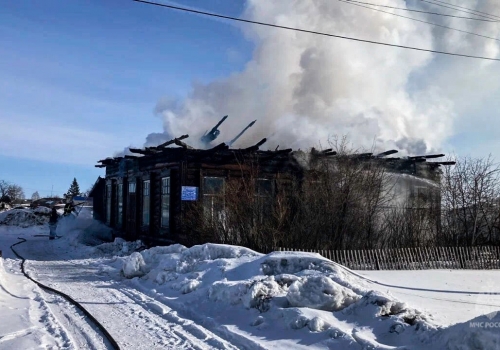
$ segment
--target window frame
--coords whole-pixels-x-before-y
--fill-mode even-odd
[[[263,223],[266,216],[266,209],[271,210],[272,206],[272,199],[274,191],[274,184],[272,179],[262,178],[256,178],[255,181],[255,188],[254,197],[257,205],[256,206],[257,211],[256,211],[254,219],[257,222],[261,224]],[[269,187],[269,192],[262,191],[262,187],[260,184],[265,182]]]
[[[142,181],[142,213],[141,220],[142,226],[148,226],[150,225],[151,215],[151,181],[152,180],[148,179]]]
[[[168,229],[170,226],[170,209],[171,203],[170,205],[171,195],[171,180],[170,176],[161,177],[161,213],[160,224],[162,228]]]
[[[123,192],[123,183],[119,183],[117,184],[116,205],[116,216],[117,214],[116,220],[116,224],[118,228],[122,228],[123,226],[124,199]]]
[[[226,177],[210,176],[203,176],[203,206],[205,215],[208,220],[212,223],[217,219],[217,210],[224,210],[225,206],[225,199],[226,181]],[[220,180],[222,183],[221,190],[218,192],[207,192],[208,187],[207,184],[207,180],[213,180],[215,179]]]
[[[106,203],[106,224],[109,225],[111,224],[111,220],[112,200],[112,183],[106,183],[105,197]]]

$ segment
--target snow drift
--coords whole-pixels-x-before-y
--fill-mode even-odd
[[[50,211],[50,209],[46,208],[48,211],[38,208],[36,210],[26,209],[14,209],[6,211],[0,213],[0,225],[18,226],[24,228],[37,225],[42,225],[48,222]]]
[[[179,303],[196,311],[191,315],[196,318],[208,317],[216,323],[224,323],[229,313],[246,314],[247,326],[263,331],[274,327],[290,333],[304,328],[311,334],[316,334],[326,344],[333,341],[341,348],[358,348],[360,344],[365,347],[396,346],[403,344],[420,344],[424,347],[437,336],[440,329],[427,314],[411,308],[388,295],[369,289],[369,283],[350,271],[314,253],[288,252],[276,252],[264,255],[242,247],[212,244],[205,244],[188,248],[178,245],[150,248],[118,259],[121,263],[121,269],[114,261],[115,278],[131,278],[134,285],[152,289],[169,299],[178,297]],[[383,334],[391,335],[380,344],[376,337]],[[360,331],[362,327],[373,329],[374,334],[367,336],[366,331]]]
[[[256,349],[334,349],[492,349],[500,345],[500,335],[494,325],[500,326],[500,315],[482,316],[447,328],[437,324],[429,313],[412,307],[362,276],[317,254],[301,252],[277,252],[262,254],[243,247],[215,244],[198,245],[189,248],[178,244],[147,249],[140,241],[128,242],[118,238],[111,242],[89,246],[89,241],[95,244],[103,241],[95,238],[110,232],[108,227],[84,217],[61,220],[57,232],[63,238],[53,241],[41,239],[23,244],[26,253],[39,254],[30,263],[30,268],[40,278],[46,278],[53,267],[63,264],[62,272],[70,268],[79,279],[85,272],[93,275],[76,289],[71,288],[73,281],[66,281],[59,273],[55,278],[59,287],[67,283],[74,294],[87,283],[94,283],[103,288],[111,288],[114,292],[112,300],[122,293],[168,322],[183,319],[182,327],[203,327],[239,348]],[[17,238],[19,230],[5,226],[2,232],[14,230]],[[49,253],[53,254],[44,261],[42,256]],[[221,347],[207,345],[206,349]],[[67,267],[64,260],[70,260]]]

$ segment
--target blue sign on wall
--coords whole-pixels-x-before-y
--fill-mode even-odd
[[[181,191],[181,200],[186,201],[196,201],[198,198],[198,187],[188,186],[182,186]]]

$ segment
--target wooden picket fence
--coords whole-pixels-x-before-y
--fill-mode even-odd
[[[412,270],[435,269],[500,269],[500,247],[496,246],[483,246],[479,247],[439,247],[417,248],[383,249],[361,250],[321,250],[276,248],[275,251],[296,251],[317,253],[328,259],[334,261],[354,270]]]

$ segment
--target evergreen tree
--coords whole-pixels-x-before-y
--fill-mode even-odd
[[[80,193],[80,191],[78,183],[76,179],[77,178],[74,178],[72,183],[66,195],[70,198],[75,197],[73,196],[78,196]]]

